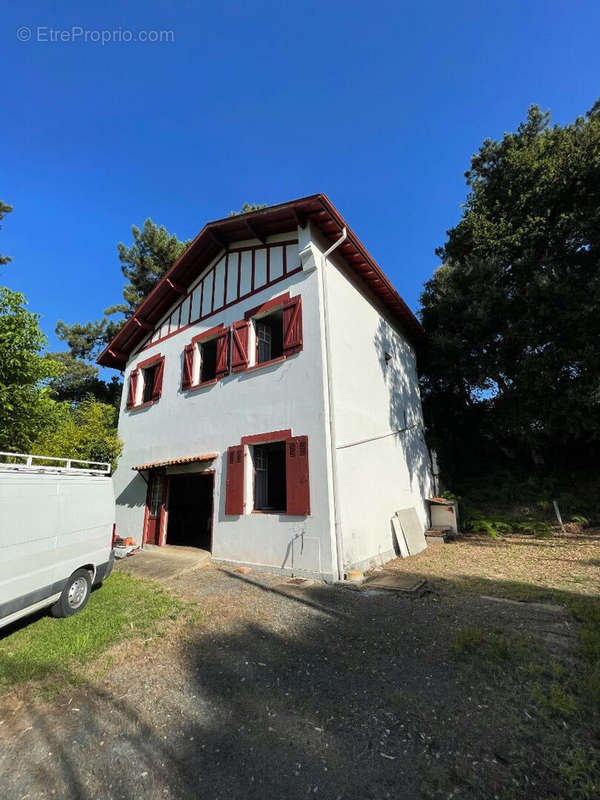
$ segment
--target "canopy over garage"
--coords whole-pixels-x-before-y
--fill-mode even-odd
[[[218,454],[214,453],[200,455],[154,462],[150,462],[141,465],[133,466],[131,470],[138,471],[143,471],[168,467],[172,466],[205,462],[214,460]]]

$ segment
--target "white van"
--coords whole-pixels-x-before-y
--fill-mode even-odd
[[[115,502],[109,464],[0,452],[0,628],[28,614],[50,605],[53,616],[64,617],[74,614],[86,605],[93,585],[99,584],[110,575],[113,565]]]

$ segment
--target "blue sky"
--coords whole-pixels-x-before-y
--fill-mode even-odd
[[[326,192],[414,310],[423,284],[438,264],[434,251],[459,217],[465,195],[464,172],[482,140],[515,128],[532,102],[552,110],[554,120],[563,124],[588,109],[600,94],[598,36],[600,12],[597,2],[353,2],[188,2],[26,2],[4,6],[0,38],[4,66],[0,198],[16,209],[3,220],[0,250],[14,260],[0,271],[0,283],[25,293],[56,349],[55,320],[80,321],[100,317],[104,308],[120,300],[123,281],[116,252],[117,241],[131,242],[131,224],[141,225],[148,216],[182,238],[192,238],[207,220],[220,218],[246,201],[272,204],[316,192]],[[97,31],[172,31],[173,42],[93,42]],[[50,28],[70,33],[75,26],[75,41],[50,41]],[[32,33],[29,41],[18,41],[17,29],[24,27]]]

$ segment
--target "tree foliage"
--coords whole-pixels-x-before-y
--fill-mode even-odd
[[[180,241],[174,234],[170,234],[163,225],[159,227],[149,218],[145,221],[142,229],[132,226],[133,243],[129,248],[121,242],[117,245],[122,272],[127,282],[122,290],[125,303],[114,306],[106,310],[104,314],[123,313],[126,319],[133,315],[137,308],[158,282],[189,245],[189,241]]]
[[[61,369],[60,364],[45,357],[46,338],[39,328],[39,316],[27,310],[24,296],[1,286],[0,291],[0,450],[26,451],[43,428],[51,422],[55,410],[48,381],[60,375]]]
[[[74,407],[66,402],[56,404],[53,425],[42,430],[32,446],[33,453],[64,458],[74,458],[102,462],[110,462],[114,470],[123,445],[116,432],[118,412],[114,406],[103,404],[90,395]]]
[[[47,382],[50,387],[56,400],[77,404],[90,394],[101,402],[118,407],[119,405],[122,384],[118,376],[114,375],[108,382],[99,378],[99,369],[95,366],[74,355],[71,351],[67,351],[48,353],[46,357],[59,363],[62,367],[61,373]]]
[[[66,342],[70,352],[74,358],[93,362],[100,353],[122,327],[124,320],[111,320],[106,316],[98,320],[68,325],[59,319],[54,332],[60,340]]]
[[[187,247],[190,241],[182,241],[148,218],[141,229],[132,226],[133,243],[129,247],[121,242],[117,245],[121,269],[126,281],[123,290],[123,302],[106,309],[101,319],[69,325],[59,319],[56,328],[56,336],[67,344],[69,351],[54,356],[63,363],[65,369],[60,379],[52,384],[60,397],[78,403],[90,392],[101,402],[111,402],[118,406],[121,384],[119,380],[114,378],[109,382],[103,381],[93,363],[99,354],[118,332],[126,320],[132,316],[140,304]]]
[[[4,203],[0,200],[0,222],[6,214],[12,212],[13,207]],[[8,263],[12,260],[10,257],[0,254],[0,265],[4,265]]]
[[[533,105],[516,132],[505,134],[501,140],[485,140],[466,174],[469,189],[461,221],[448,232],[448,240],[437,252],[443,263],[425,287],[422,297],[422,321],[431,343],[422,365],[425,410],[437,444],[447,465],[479,468],[474,453],[511,460],[526,455],[532,463],[583,459],[600,436],[600,175],[600,116],[598,103],[590,112],[567,126],[550,125],[550,115]]]
[[[242,208],[238,211],[232,210],[229,214],[230,217],[240,215],[254,211],[263,209],[267,207],[267,204],[259,204],[244,202]]]
[[[83,385],[89,385],[95,376],[80,363],[75,367],[68,367],[69,354],[50,354],[45,351],[47,341],[39,326],[39,316],[27,310],[24,295],[0,287],[0,450],[16,452],[29,452],[46,455],[115,462],[122,448],[116,432],[118,411],[114,406],[99,402],[89,395],[75,405],[70,394],[79,395],[82,389],[70,387],[65,375],[77,372]],[[65,400],[59,403],[55,398],[56,388],[62,386]]]

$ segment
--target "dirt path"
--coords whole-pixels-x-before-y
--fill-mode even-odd
[[[505,797],[558,797],[543,760],[545,739],[531,713],[531,702],[513,681],[500,682],[490,673],[463,669],[451,655],[456,633],[470,626],[520,628],[530,633],[556,623],[568,640],[574,631],[572,620],[559,613],[453,593],[434,581],[434,591],[416,600],[388,593],[358,593],[317,584],[290,597],[279,593],[275,576],[252,574],[246,579],[211,566],[175,578],[173,589],[202,608],[203,619],[146,648],[120,649],[112,673],[50,703],[0,704],[0,796],[5,800],[32,798],[309,798],[384,798],[493,797],[506,790]],[[563,659],[560,646],[547,650],[548,659]]]

